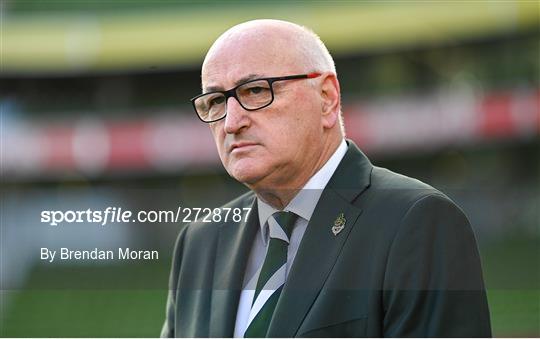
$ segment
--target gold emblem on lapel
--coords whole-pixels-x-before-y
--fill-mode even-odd
[[[336,219],[332,228],[332,231],[335,236],[342,231],[345,225],[346,221],[342,212]]]

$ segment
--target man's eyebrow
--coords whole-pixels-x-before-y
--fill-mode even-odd
[[[237,80],[234,84],[235,87],[243,83],[256,79],[263,77],[262,75],[252,73]],[[203,93],[206,93],[216,91],[222,91],[226,90],[223,87],[219,86],[208,86],[210,87],[206,87],[203,89]]]

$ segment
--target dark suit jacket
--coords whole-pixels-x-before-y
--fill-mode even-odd
[[[489,314],[476,242],[468,220],[461,210],[443,193],[419,181],[372,165],[354,143],[348,141],[348,151],[322,194],[302,240],[278,303],[268,331],[268,337],[334,337],[429,336],[460,337],[491,336]],[[210,223],[195,222],[182,229],[175,247],[170,282],[170,290],[162,336],[199,337],[232,337],[247,259],[259,224],[254,194],[250,192],[225,205],[228,207],[253,207],[247,221],[240,222]],[[346,220],[345,227],[335,236],[331,230],[337,217],[342,212]]]

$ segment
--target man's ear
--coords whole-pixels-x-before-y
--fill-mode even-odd
[[[338,80],[336,75],[332,73],[324,73],[321,85],[320,90],[322,101],[321,111],[322,115],[321,115],[323,127],[328,129],[333,128],[336,123],[337,123],[340,112],[340,88]]]

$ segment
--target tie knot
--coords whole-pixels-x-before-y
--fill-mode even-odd
[[[293,227],[295,222],[298,217],[295,213],[286,211],[278,211],[280,212],[275,212],[272,216],[277,223],[281,228],[286,235],[287,237],[287,243],[292,233]]]

